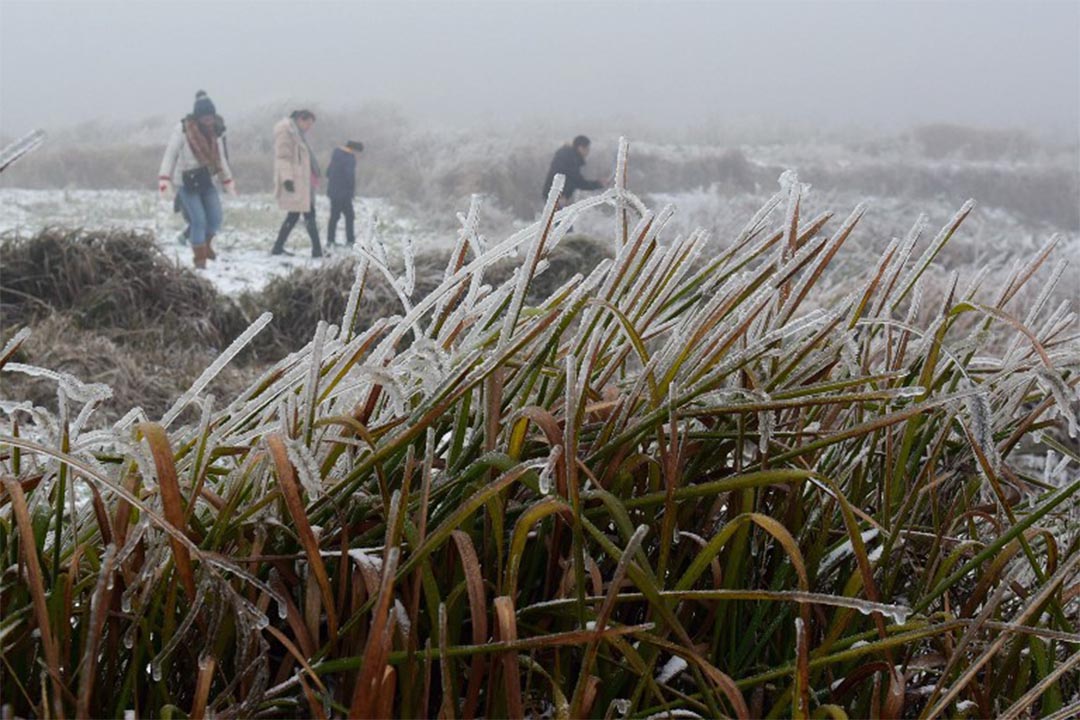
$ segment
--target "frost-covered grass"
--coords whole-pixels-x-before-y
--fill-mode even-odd
[[[0,353],[3,372],[38,373],[57,382],[58,414],[5,397],[0,452],[2,695],[17,715],[141,716],[496,717],[554,712],[558,717],[1069,716],[1077,711],[1080,480],[1076,476],[1078,354],[1073,317],[1047,301],[1057,274],[1041,254],[997,283],[952,283],[938,300],[923,292],[928,273],[972,210],[964,205],[938,229],[921,227],[871,258],[840,296],[820,301],[821,277],[849,252],[863,209],[829,219],[801,208],[803,187],[788,174],[784,186],[718,253],[704,255],[704,234],[672,234],[668,210],[654,213],[621,186],[553,215],[553,195],[539,221],[495,244],[481,239],[476,206],[463,219],[442,282],[428,294],[413,293],[415,273],[390,271],[370,246],[339,322],[312,327],[313,339],[236,397],[212,398],[204,388],[265,319],[260,320],[159,419],[135,410],[104,431],[84,429],[109,388],[9,361],[22,334]],[[615,258],[581,272],[538,302],[528,302],[530,285],[566,232],[601,214]],[[377,273],[394,279],[401,311],[359,331],[367,281]],[[1022,447],[1054,450],[1038,473],[1016,461]],[[491,281],[487,269],[511,254],[521,268],[505,281]],[[979,330],[1001,327],[1006,342],[986,347]],[[1023,287],[1035,284],[1039,300],[1017,307]],[[188,405],[197,410],[190,425],[176,420]]]

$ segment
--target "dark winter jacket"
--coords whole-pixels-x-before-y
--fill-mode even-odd
[[[581,168],[586,162],[572,145],[566,145],[558,149],[553,158],[544,184],[543,197],[547,197],[552,185],[555,174],[563,174],[566,178],[562,194],[563,198],[569,202],[576,190],[596,190],[603,187],[603,182],[586,180],[581,173]]]
[[[332,200],[351,200],[355,195],[355,184],[356,156],[352,153],[346,151],[341,148],[335,148],[332,154],[331,160],[327,170],[328,183],[327,194]]]

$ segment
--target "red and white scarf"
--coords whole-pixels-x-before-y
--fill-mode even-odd
[[[208,168],[213,175],[222,172],[222,166],[216,134],[213,129],[205,129],[193,116],[188,116],[183,122],[184,132],[189,146],[195,158],[199,164]]]

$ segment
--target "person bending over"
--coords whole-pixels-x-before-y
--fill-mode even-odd
[[[572,202],[573,196],[576,190],[597,190],[605,187],[609,181],[588,180],[583,177],[581,169],[585,164],[590,150],[591,140],[582,134],[573,139],[572,143],[563,146],[556,151],[551,162],[544,184],[543,197],[546,201],[556,174],[561,174],[565,176],[565,181],[561,195],[557,202],[557,209],[564,207]]]

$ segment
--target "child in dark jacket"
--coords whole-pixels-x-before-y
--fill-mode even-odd
[[[352,202],[355,195],[356,175],[356,157],[363,149],[362,142],[348,141],[345,145],[334,149],[327,171],[328,182],[327,193],[331,204],[330,217],[328,225],[328,245],[335,245],[337,221],[344,214],[345,220],[346,244],[351,247],[355,242],[354,227],[354,210]]]

